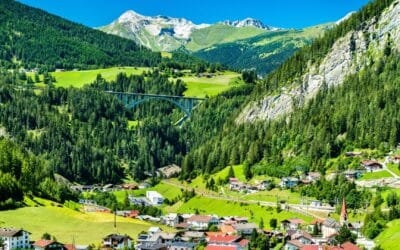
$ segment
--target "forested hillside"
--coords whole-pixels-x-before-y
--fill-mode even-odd
[[[269,73],[276,69],[302,47],[311,44],[313,40],[323,35],[325,31],[334,26],[333,24],[326,24],[299,30],[283,30],[263,32],[246,39],[239,39],[228,42],[217,42],[209,47],[193,50],[192,54],[198,57],[213,63],[221,63],[235,69],[241,70],[246,69],[255,69],[259,74],[264,75]],[[193,41],[186,46],[196,48]],[[198,30],[193,35],[203,32],[203,30]],[[215,27],[211,27],[207,29],[210,29]]]
[[[157,64],[161,61],[161,57],[160,53],[153,53],[146,49],[141,48],[132,41],[114,36],[77,24],[47,13],[41,10],[29,7],[12,0],[0,0],[0,60],[1,66],[15,67],[11,65],[21,66],[30,69],[38,67],[42,67],[52,70],[55,68],[70,69],[79,68],[92,68],[121,65],[128,66],[153,66]]]
[[[173,83],[156,71],[142,76],[127,76],[121,73],[114,82],[109,83],[99,76],[93,85],[82,89],[66,89],[50,87],[45,89],[38,95],[28,90],[21,91],[16,89],[10,84],[2,84],[0,90],[0,122],[5,129],[19,144],[23,145],[48,163],[53,172],[60,174],[70,180],[82,183],[120,183],[122,179],[132,174],[137,178],[143,178],[146,170],[151,175],[158,168],[179,161],[180,155],[185,152],[185,144],[179,141],[178,131],[172,124],[181,114],[174,114],[174,108],[167,102],[157,102],[143,105],[135,111],[126,110],[118,100],[102,90],[133,91],[140,93],[167,94],[182,95],[186,88],[183,83]],[[128,120],[140,120],[140,125],[133,129],[129,129]]]
[[[394,45],[399,43],[390,33],[382,34],[383,46],[379,45],[374,34],[370,34],[364,30],[372,21],[377,22],[384,10],[391,6],[390,11],[386,13],[382,22],[387,25],[386,19],[398,11],[398,6],[391,0],[378,0],[369,4],[360,11],[321,38],[316,40],[311,46],[306,47],[297,53],[277,70],[265,78],[262,83],[257,84],[252,94],[237,92],[230,96],[221,96],[209,102],[209,105],[215,105],[211,110],[217,110],[222,107],[230,112],[213,113],[206,109],[200,109],[193,118],[195,122],[187,124],[187,140],[191,140],[192,150],[184,159],[185,178],[192,176],[194,171],[209,173],[228,165],[243,163],[254,165],[253,171],[279,177],[288,175],[300,165],[308,170],[318,170],[325,173],[327,160],[354,148],[370,148],[379,149],[385,152],[397,145],[400,141],[400,125],[398,93],[399,75],[399,52]],[[363,54],[357,60],[368,63],[348,76],[340,86],[323,85],[316,96],[303,104],[294,102],[292,111],[274,119],[261,119],[253,122],[236,120],[248,102],[256,107],[261,102],[254,101],[276,93],[283,87],[289,88],[307,72],[309,63],[318,65],[332,49],[334,43],[351,32],[364,32],[369,42],[368,53]],[[215,121],[211,127],[197,125],[207,123],[204,121]],[[270,97],[280,99],[280,94]],[[349,48],[355,45],[350,40]]]

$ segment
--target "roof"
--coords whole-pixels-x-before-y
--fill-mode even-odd
[[[339,246],[323,246],[322,249],[327,250],[360,250],[360,248],[355,245],[354,244],[350,242],[347,242]],[[299,249],[303,250],[316,250],[320,249],[318,245],[305,245]]]
[[[295,240],[298,239],[302,238],[302,237],[311,241],[313,240],[313,238],[308,232],[304,231],[299,231],[295,233],[296,234],[291,235],[291,238]]]
[[[125,239],[128,239],[132,240],[132,238],[130,236],[126,235],[111,234],[107,236],[103,239],[107,239],[111,238],[112,240],[119,241],[119,242]]]
[[[168,178],[172,176],[180,173],[181,172],[181,168],[175,164],[172,164],[158,169],[159,172],[163,175]]]
[[[68,250],[76,250],[76,248],[74,244],[64,244],[65,249]]]
[[[171,243],[171,246],[177,247],[181,247],[186,248],[184,247],[193,248],[196,246],[196,243],[190,242],[175,242]]]
[[[236,250],[236,247],[234,246],[223,246],[213,245],[209,245],[204,249],[207,250]]]
[[[52,240],[44,240],[42,239],[37,241],[32,245],[42,248],[44,248],[52,244],[56,243],[56,241]]]
[[[213,235],[208,238],[208,242],[217,243],[232,243],[237,241],[241,239],[241,237],[240,236],[226,235]]]
[[[377,161],[373,160],[366,160],[362,161],[362,164],[365,166],[371,166],[369,167],[374,166],[380,165],[378,166],[382,167],[382,164]]]
[[[293,224],[303,224],[304,222],[304,220],[296,218],[292,218],[294,219],[289,219],[288,221]]]
[[[242,239],[239,243],[240,246],[242,247],[246,247],[250,242],[250,241],[246,239]]]
[[[327,218],[323,223],[323,226],[327,227],[336,228],[340,227],[340,225],[336,220],[331,218]]]
[[[228,234],[233,233],[237,232],[236,231],[232,225],[223,225],[220,227],[220,231],[223,233],[227,233]]]
[[[162,239],[167,240],[172,240],[176,237],[176,233],[172,233],[160,232],[161,233],[156,233],[155,236],[160,236]]]
[[[190,231],[188,231],[184,233],[184,237],[193,238],[201,238],[205,236],[204,232]]]
[[[342,244],[343,245],[333,247],[329,250],[362,250],[354,244],[350,242],[346,242]]]
[[[234,225],[234,228],[237,230],[255,229],[259,228],[258,227],[255,223],[246,223],[244,224],[238,224]]]
[[[209,223],[212,219],[212,217],[211,216],[199,215],[194,215],[187,220],[189,222],[198,222]]]
[[[175,228],[188,228],[191,226],[187,223],[180,223],[176,225],[175,224]]]
[[[319,246],[317,245],[305,245],[300,249],[303,250],[318,250],[319,248]]]
[[[20,236],[24,231],[28,233],[30,233],[22,229],[6,228],[0,228],[0,237],[9,237]]]

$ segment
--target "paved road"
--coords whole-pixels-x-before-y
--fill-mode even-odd
[[[387,171],[394,177],[398,179],[400,179],[400,176],[399,176],[388,168],[386,164],[389,163],[389,157],[388,155],[385,159],[384,163],[381,165],[383,165],[383,169]]]
[[[240,203],[261,205],[262,206],[274,207],[278,206],[276,202],[271,202],[255,200],[243,200],[238,197],[234,197],[226,195],[216,195],[212,193],[206,192],[202,192],[195,190],[196,194],[200,195],[207,198],[221,200],[232,201]],[[315,207],[307,205],[295,204],[291,203],[286,205],[290,206],[289,209],[302,214],[316,218],[322,219],[323,217],[318,216],[313,212],[323,212],[330,213],[336,210],[334,207],[325,207],[323,206],[319,207]],[[183,189],[190,189],[192,188],[179,183],[174,182],[166,180],[161,181],[166,184],[171,185]]]

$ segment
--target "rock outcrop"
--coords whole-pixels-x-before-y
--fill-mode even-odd
[[[260,101],[249,103],[236,120],[237,123],[252,122],[260,120],[272,120],[292,112],[295,105],[304,105],[311,99],[315,97],[324,84],[328,87],[335,87],[343,83],[346,77],[357,72],[368,64],[366,53],[373,56],[378,56],[382,54],[389,38],[392,41],[393,49],[400,51],[400,0],[396,0],[380,17],[379,20],[374,19],[365,25],[363,30],[351,32],[336,41],[331,50],[318,65],[309,65],[307,73],[287,87],[282,89],[279,94],[272,96],[267,96]]]

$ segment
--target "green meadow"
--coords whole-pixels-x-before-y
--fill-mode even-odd
[[[31,240],[38,240],[46,232],[57,238],[60,242],[67,243],[71,243],[74,239],[77,244],[96,244],[100,243],[103,237],[113,233],[129,234],[134,239],[141,231],[147,231],[153,224],[133,219],[117,217],[117,227],[114,229],[114,215],[106,213],[85,213],[64,207],[45,200],[36,198],[36,202],[41,203],[34,205],[14,210],[0,211],[0,227],[8,227],[23,228],[32,233]],[[163,227],[163,229],[169,231],[170,229]]]
[[[388,227],[375,239],[375,243],[379,245],[384,249],[399,249],[400,235],[400,219],[389,222],[386,227]]]
[[[214,96],[235,86],[239,86],[242,82],[239,78],[241,75],[235,72],[228,71],[216,73],[216,75],[211,77],[198,77],[193,75],[189,75],[179,78],[187,84],[187,91],[185,92],[185,96],[196,97],[202,98],[208,96]],[[80,88],[93,82],[94,82],[98,74],[101,74],[103,78],[109,81],[114,80],[119,73],[123,72],[129,75],[139,75],[147,70],[151,70],[150,68],[118,67],[113,68],[78,71],[53,72],[50,74],[56,78],[55,86],[64,88],[71,87]],[[36,85],[39,87],[43,86],[43,82]],[[34,77],[33,73],[28,73],[28,76]],[[39,77],[42,81],[42,76]]]
[[[378,179],[389,178],[393,177],[388,171],[384,170],[382,171],[372,172],[364,173],[360,179],[358,180],[371,180]]]
[[[150,69],[148,68],[121,67],[113,67],[113,68],[90,70],[76,71],[52,72],[51,75],[55,77],[57,82],[54,84],[58,87],[73,87],[80,88],[84,86],[93,82],[96,78],[98,74],[101,74],[104,79],[109,80],[114,80],[119,73],[124,72],[129,75],[135,74],[136,75],[142,74],[145,71]],[[28,75],[33,77],[33,73],[29,73]]]
[[[215,214],[221,216],[241,216],[248,217],[250,221],[257,223],[257,224],[263,219],[265,227],[269,229],[269,219],[275,218],[279,221],[287,219],[296,218],[300,218],[308,222],[309,222],[313,219],[310,217],[288,211],[282,211],[279,213],[276,212],[276,208],[268,207],[261,206],[256,204],[247,204],[224,200],[212,199],[198,196],[181,205],[177,208],[177,212],[184,213],[193,213],[198,212],[202,214]]]

